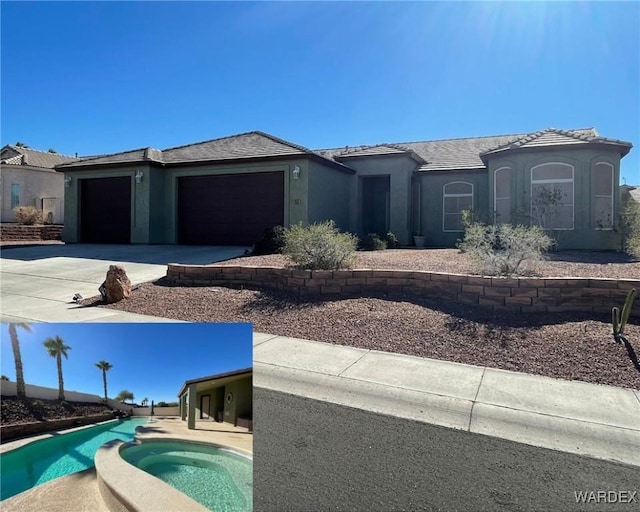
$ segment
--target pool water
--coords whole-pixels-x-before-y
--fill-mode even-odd
[[[21,448],[0,455],[0,499],[5,499],[59,477],[78,472],[94,467],[94,456],[100,445],[115,439],[120,439],[127,442],[133,440],[136,427],[148,422],[148,418],[133,418],[135,419],[122,420],[77,431],[59,435],[31,443]]]
[[[148,441],[138,445],[123,448],[120,453],[123,459],[174,487],[211,510],[218,512],[244,512],[253,510],[253,467],[251,459],[222,448],[194,443],[162,441]]]

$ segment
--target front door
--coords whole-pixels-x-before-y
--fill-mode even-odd
[[[200,419],[209,419],[210,417],[210,395],[201,395],[200,411],[201,411],[200,415]]]
[[[362,234],[365,235],[372,233],[383,235],[389,230],[389,208],[390,176],[362,177],[362,201],[361,205],[362,219]]]

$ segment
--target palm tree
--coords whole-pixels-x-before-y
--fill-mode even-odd
[[[149,400],[145,397],[141,402],[142,407],[143,406],[146,406]]]
[[[25,383],[23,373],[23,367],[21,358],[20,347],[17,333],[17,329],[20,328],[28,332],[31,332],[31,326],[27,323],[9,323],[9,333],[13,350],[16,373],[16,386],[18,399],[26,399]]]
[[[108,399],[107,392],[107,383],[106,372],[110,370],[113,366],[108,362],[104,360],[100,361],[94,365],[101,370],[102,370],[103,377],[104,391],[104,395],[105,403]]]
[[[65,401],[64,392],[64,387],[62,369],[62,363],[61,356],[68,358],[67,352],[72,347],[65,345],[64,341],[58,335],[54,338],[48,338],[43,343],[50,356],[56,357],[58,373],[59,387],[59,393],[58,400]]]

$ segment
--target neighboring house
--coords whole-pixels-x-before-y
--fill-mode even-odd
[[[0,222],[15,222],[13,208],[20,206],[32,206],[42,209],[45,222],[58,224],[62,224],[64,220],[64,177],[53,168],[57,165],[75,160],[74,158],[53,153],[38,151],[28,148],[11,145],[6,145],[0,151],[0,164],[1,188],[0,203],[1,207]]]
[[[186,381],[178,394],[181,420],[186,420],[189,429],[195,429],[196,420],[209,420],[228,423],[252,429],[252,388],[252,369],[248,368],[211,376]]]
[[[538,223],[548,230],[564,249],[619,249],[620,243],[616,222],[621,208],[619,188],[620,159],[630,151],[632,143],[602,137],[593,129],[567,130],[548,129],[528,134],[389,144],[313,151],[258,131],[162,150],[147,148],[85,159],[56,166],[70,184],[66,191],[64,240],[70,242],[252,245],[268,226],[318,222],[332,218],[341,229],[359,234],[393,232],[404,246],[412,243],[412,235],[425,234],[428,247],[452,247],[463,234],[462,211],[469,208],[482,218],[498,222]]]
[[[623,206],[627,204],[627,202],[631,200],[636,202],[640,204],[640,185],[625,185],[620,186],[621,192],[621,202]]]

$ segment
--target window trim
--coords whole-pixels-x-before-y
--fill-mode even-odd
[[[509,166],[502,166],[494,171],[494,202],[493,214],[494,218],[494,225],[497,221],[497,178],[498,172],[508,170],[510,171],[509,196],[500,197],[500,199],[509,199],[511,205],[512,197],[512,190],[511,190],[513,175],[513,169]],[[511,218],[508,220],[511,221]],[[511,207],[510,210],[511,213]]]
[[[454,214],[445,214],[445,205],[447,197],[471,197],[471,208],[473,211],[474,203],[474,184],[470,182],[462,181],[456,181],[452,182],[449,182],[443,185],[443,192],[442,215],[442,232],[450,232],[457,233],[464,232],[464,229],[458,230],[445,229],[445,223],[446,215],[460,215],[460,213]],[[471,192],[462,194],[450,194],[446,193],[446,188],[450,185],[455,184],[463,184],[471,186]]]
[[[593,193],[592,198],[593,199],[597,197],[605,197],[611,199],[611,227],[598,227],[597,225],[593,228],[597,231],[612,231],[614,228],[614,213],[615,209],[614,204],[614,193],[615,185],[614,181],[615,175],[615,169],[614,165],[609,162],[605,161],[597,161],[592,167],[592,186],[591,188],[593,192],[593,172],[595,171],[595,167],[601,164],[605,164],[610,168],[611,172],[611,194],[606,196]],[[592,209],[593,207],[596,205],[592,205]]]
[[[552,161],[554,162],[545,162],[531,167],[530,171],[530,215],[533,223],[535,219],[533,212],[533,188],[534,184],[538,185],[543,184],[568,183],[572,183],[571,224],[571,228],[559,228],[555,227],[551,228],[542,228],[549,231],[571,231],[575,230],[575,169],[574,165],[563,162]],[[556,165],[565,166],[571,168],[571,178],[562,178],[550,179],[534,180],[534,170],[549,165]],[[534,225],[538,225],[536,222]]]

